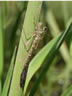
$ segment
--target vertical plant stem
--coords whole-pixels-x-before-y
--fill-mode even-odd
[[[39,8],[42,2],[28,2],[27,10],[26,13],[24,22],[23,27],[23,28],[21,36],[19,45],[18,52],[15,65],[13,76],[10,90],[9,96],[21,96],[22,94],[22,89],[20,87],[20,77],[22,70],[24,66],[25,61],[27,57],[28,53],[27,54],[25,47],[24,49],[23,39],[25,44],[26,44],[28,40],[25,39],[24,32],[26,33],[27,38],[32,37],[32,35],[34,31],[35,26],[33,22],[35,22],[35,25],[37,23],[39,18],[38,19],[38,14]]]

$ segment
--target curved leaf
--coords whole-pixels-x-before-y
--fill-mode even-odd
[[[31,62],[30,62],[28,71],[25,85],[24,90],[24,94],[25,94],[27,87],[32,77],[41,66],[43,63],[43,62],[50,51],[51,49],[54,45],[58,39],[60,35],[59,36],[51,41],[39,52]]]
[[[46,73],[50,67],[51,64],[59,49],[65,39],[68,39],[66,38],[70,35],[72,35],[72,21],[71,21],[68,27],[65,32],[62,33],[58,39],[54,44],[54,45],[50,50],[50,51],[43,62],[44,63],[45,61],[45,65],[42,70],[38,78],[34,84],[33,88],[32,88],[29,96],[34,96],[35,93],[41,81],[44,77]]]
[[[31,80],[32,77],[40,67],[44,62],[46,59],[47,56],[48,60],[51,58],[50,56],[53,56],[53,53],[55,56],[56,52],[67,36],[71,33],[72,29],[72,23],[70,23],[70,24],[65,32],[64,32],[56,38],[54,39],[43,48],[35,57],[31,62],[29,66],[29,67],[26,80],[24,91],[24,96],[26,91],[26,90],[30,80]],[[51,55],[50,54],[51,52]]]

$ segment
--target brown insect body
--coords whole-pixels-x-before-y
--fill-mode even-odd
[[[46,27],[43,27],[43,24],[40,22],[39,22],[36,27],[35,30],[34,39],[31,49],[29,50],[29,54],[27,58],[26,62],[24,66],[24,68],[21,74],[20,83],[21,88],[24,88],[24,86],[26,78],[28,67],[30,62],[33,58],[35,56],[35,52],[39,46],[41,41],[42,40],[44,36],[45,30]]]

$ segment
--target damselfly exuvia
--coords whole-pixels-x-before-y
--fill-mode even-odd
[[[39,23],[36,25],[34,36],[34,39],[31,47],[29,51],[28,58],[27,56],[26,63],[24,65],[23,71],[22,71],[20,79],[20,86],[23,90],[25,82],[27,74],[28,68],[30,62],[33,58],[35,56],[35,52],[38,48],[39,47],[41,42],[43,39],[44,35],[46,31],[46,29],[45,31],[46,27],[44,27],[42,23],[41,22],[37,22]]]

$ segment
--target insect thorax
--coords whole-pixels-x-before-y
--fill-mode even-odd
[[[43,35],[45,32],[46,26],[45,28],[42,22],[38,22],[35,28],[36,37],[37,36],[43,36]]]

